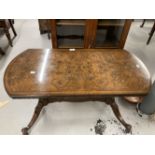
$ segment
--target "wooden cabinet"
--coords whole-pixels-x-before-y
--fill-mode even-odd
[[[53,48],[123,48],[129,31],[132,20],[118,19],[62,19],[56,20],[58,19],[52,19],[51,22],[52,42]]]
[[[39,28],[40,32],[40,34],[42,34],[46,33],[50,31],[50,24],[48,19],[38,19]]]

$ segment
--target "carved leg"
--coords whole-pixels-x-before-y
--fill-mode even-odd
[[[46,99],[39,99],[39,101],[36,107],[32,118],[30,122],[27,126],[27,127],[21,129],[23,130],[21,130],[23,135],[28,135],[29,134],[28,131],[34,124],[36,121],[43,107],[47,105],[48,104],[48,100]]]
[[[132,131],[132,126],[131,125],[126,123],[122,117],[120,112],[119,109],[118,105],[116,104],[115,99],[111,97],[112,98],[107,98],[106,101],[106,103],[110,105],[114,113],[117,118],[122,124],[125,128],[125,132],[127,133],[131,133]]]

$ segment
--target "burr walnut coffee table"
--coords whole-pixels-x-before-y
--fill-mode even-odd
[[[22,129],[22,134],[28,134],[30,129],[33,125],[37,119],[43,107],[50,103],[57,101],[72,101],[76,102],[83,101],[102,101],[111,106],[112,109],[115,115],[125,128],[127,132],[131,132],[131,125],[127,124],[122,117],[119,111],[119,109],[115,101],[114,97],[119,96],[142,96],[147,94],[150,88],[151,81],[149,73],[147,69],[140,59],[139,59],[134,55],[124,50],[118,49],[75,49],[77,50],[59,49],[46,50],[38,49],[28,49],[19,55],[11,61],[6,70],[4,78],[4,82],[7,93],[13,98],[38,98],[39,100],[38,104],[35,109],[33,116],[28,126]]]

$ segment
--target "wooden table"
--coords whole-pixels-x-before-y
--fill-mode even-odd
[[[119,111],[119,109],[115,101],[114,97],[119,96],[131,96],[129,95],[137,96],[146,95],[150,89],[150,75],[147,69],[141,60],[134,55],[126,51],[119,49],[78,49],[69,51],[68,49],[51,49],[53,50],[45,49],[46,50],[38,49],[28,49],[11,61],[6,70],[4,78],[4,82],[7,93],[13,98],[38,98],[39,100],[38,104],[35,109],[33,116],[28,126],[22,129],[22,134],[28,134],[29,129],[32,127],[39,115],[43,107],[50,103],[57,101],[87,101],[91,100],[96,101],[102,101],[111,106],[114,113],[117,118],[124,126],[127,132],[131,132],[131,125],[127,124],[122,117]]]

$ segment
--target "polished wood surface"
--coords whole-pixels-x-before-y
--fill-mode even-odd
[[[74,51],[70,51],[67,49],[55,49],[51,50],[47,49],[43,50],[39,49],[29,49],[24,52],[16,57],[9,65],[6,70],[4,78],[5,87],[8,93],[12,97],[45,97],[59,95],[57,96],[74,95],[114,95],[112,96],[121,95],[143,95],[147,94],[150,88],[151,81],[150,80],[150,75],[147,69],[141,60],[134,55],[126,51],[119,49],[77,49]]]

